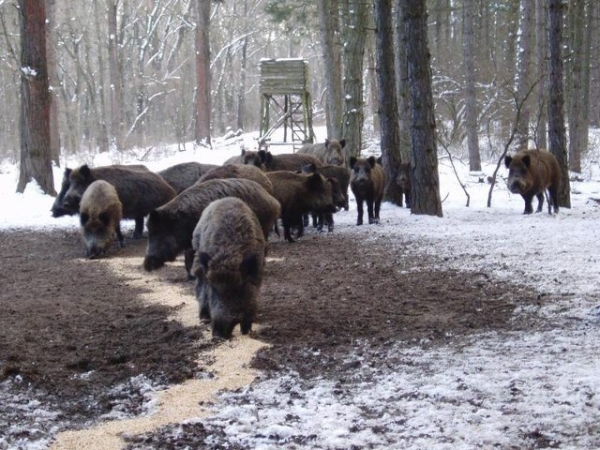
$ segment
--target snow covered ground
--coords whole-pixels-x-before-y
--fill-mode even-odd
[[[363,364],[352,381],[340,385],[329,379],[303,381],[292,372],[278,378],[259,381],[241,392],[223,394],[212,418],[201,420],[205,425],[224,429],[227,441],[258,449],[303,448],[331,449],[374,448],[470,449],[475,448],[548,448],[591,449],[600,447],[600,202],[600,173],[596,163],[589,166],[582,181],[571,183],[572,207],[554,215],[544,213],[524,216],[522,197],[510,194],[501,179],[493,193],[492,208],[486,208],[489,185],[469,176],[466,166],[458,164],[459,175],[471,196],[470,208],[465,207],[466,199],[447,159],[440,159],[440,176],[444,218],[418,216],[389,204],[383,204],[380,225],[355,227],[356,211],[352,202],[350,211],[336,214],[336,230],[366,239],[377,235],[393,241],[395,235],[414,236],[415,245],[405,250],[410,253],[434,255],[440,266],[479,272],[503,279],[514,279],[537,290],[545,301],[527,311],[550,325],[532,332],[487,333],[428,350],[416,343],[399,343],[388,350],[401,365],[376,369]],[[20,227],[34,228],[77,227],[77,218],[51,219],[49,212],[53,199],[43,195],[31,183],[24,194],[14,194],[18,172],[13,166],[4,165],[0,167],[1,204],[0,229]],[[86,162],[95,165],[114,163],[141,162],[156,171],[181,161],[196,160],[205,163],[219,163],[239,152],[240,140],[229,143],[216,141],[213,150],[198,148],[180,152],[166,148],[142,161],[133,152],[127,157],[106,154],[92,159],[67,161],[70,167]],[[359,341],[356,354],[347,355],[349,360],[361,358]],[[59,188],[62,170],[56,168],[55,179]],[[489,176],[495,167],[487,163],[483,172]],[[246,147],[253,148],[252,137],[244,136]],[[498,174],[507,176],[504,167]]]

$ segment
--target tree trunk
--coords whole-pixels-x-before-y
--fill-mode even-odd
[[[569,168],[575,172],[581,173],[581,157],[584,144],[584,134],[587,135],[587,114],[585,110],[585,98],[590,92],[584,84],[586,80],[585,64],[590,62],[586,58],[586,50],[589,44],[585,38],[585,20],[584,16],[585,10],[585,0],[572,0],[570,4],[570,36],[571,62],[568,66],[570,84],[568,88],[570,93],[570,100],[567,105],[569,130]]]
[[[362,142],[362,130],[364,118],[363,83],[363,70],[364,48],[366,30],[368,3],[361,0],[349,0],[346,6],[345,19],[344,23],[346,27],[344,31],[345,38],[344,57],[344,88],[345,96],[342,134],[346,140],[346,155],[347,162],[350,156],[360,157]]]
[[[564,95],[562,78],[563,74],[563,64],[561,55],[562,15],[562,0],[549,0],[548,7],[549,36],[548,41],[550,57],[549,66],[549,96],[548,109],[550,150],[557,159],[561,168],[562,182],[558,195],[558,206],[570,208],[570,190],[564,117]]]
[[[197,0],[197,18],[195,47],[196,49],[196,103],[195,126],[195,142],[200,145],[211,146],[210,126],[211,124],[211,110],[210,87],[211,80],[210,67],[210,42],[209,37],[211,0]]]
[[[115,145],[118,150],[123,149],[123,143],[124,131],[122,113],[122,84],[121,69],[119,59],[118,43],[117,14],[117,10],[118,0],[107,0],[108,22],[108,57],[110,88],[110,132],[112,141],[111,144]]]
[[[403,191],[401,187],[396,181],[398,177],[401,163],[400,146],[400,138],[398,118],[398,112],[395,89],[394,51],[393,49],[392,0],[375,0],[374,5],[376,32],[377,79],[379,88],[379,96],[378,100],[379,108],[382,160],[386,178],[386,182],[384,194],[385,199],[401,207],[403,200]]]
[[[246,88],[247,53],[249,37],[244,37],[242,45],[240,67],[240,77],[237,106],[236,122],[238,130],[244,130]],[[243,0],[243,16],[247,18],[248,12],[248,0]],[[247,33],[247,29],[244,25],[244,33]]]
[[[406,55],[406,45],[405,26],[402,14],[401,0],[395,0],[395,23],[394,46],[396,50],[395,59],[396,90],[399,120],[399,146],[402,163],[410,163],[412,159],[412,155],[410,129],[410,99],[408,85],[408,71]]]
[[[342,134],[343,93],[342,89],[340,44],[336,36],[337,28],[337,20],[339,13],[336,0],[323,0],[318,2],[319,16],[323,57],[323,62],[325,67],[326,107],[327,134],[330,139],[340,139]]]
[[[439,191],[439,181],[434,109],[433,102],[430,57],[427,42],[427,17],[425,0],[402,0],[401,4],[403,11],[406,35],[406,46],[412,117],[411,132],[413,155],[411,211],[416,214],[422,214],[442,216],[442,206]]]
[[[464,29],[463,33],[464,51],[465,83],[465,124],[467,136],[467,142],[469,154],[469,167],[471,172],[481,172],[481,160],[479,147],[479,143],[477,103],[476,94],[475,79],[474,30],[473,20],[474,8],[474,0],[464,0],[463,7],[463,23]]]
[[[46,42],[47,62],[50,91],[49,97],[50,105],[49,123],[50,131],[50,149],[52,162],[60,168],[60,152],[61,146],[59,124],[59,109],[58,102],[59,98],[58,91],[60,81],[59,80],[55,46],[56,39],[54,30],[57,26],[56,17],[56,0],[46,0],[47,23],[46,30]]]
[[[547,75],[547,55],[548,51],[547,47],[546,16],[547,18],[546,7],[546,0],[536,0],[536,20],[537,66],[537,73],[538,83],[536,88],[537,104],[537,111],[536,135],[535,137],[536,147],[546,149],[547,148],[547,94],[548,90]]]
[[[45,194],[56,195],[54,184],[51,161],[49,117],[50,113],[50,105],[48,77],[46,55],[45,7],[44,0],[18,0],[20,14],[21,64],[21,107],[20,124],[21,146],[20,173],[17,188],[17,192],[23,193],[28,183],[33,179],[37,182]]]
[[[516,87],[517,91],[516,95],[517,107],[520,111],[518,115],[518,122],[516,125],[516,132],[515,141],[518,149],[524,148],[528,148],[529,134],[529,124],[530,118],[528,97],[531,89],[531,81],[530,72],[533,38],[534,0],[521,0],[521,21],[519,45],[516,80]]]

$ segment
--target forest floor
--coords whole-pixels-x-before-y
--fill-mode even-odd
[[[133,416],[146,412],[149,399],[148,384],[157,390],[190,379],[211,377],[211,351],[224,343],[211,340],[204,324],[187,325],[171,317],[178,306],[154,305],[140,299],[157,282],[169,285],[193,303],[193,283],[185,280],[182,264],[172,264],[158,272],[146,273],[141,266],[146,242],[128,240],[125,249],[114,249],[107,259],[90,261],[82,258],[83,248],[76,230],[35,231],[29,230],[2,231],[0,257],[2,262],[0,302],[0,400],[0,449],[26,442],[45,447],[60,430],[84,428],[101,419]],[[516,321],[512,314],[516,307],[539,303],[540,295],[523,285],[496,280],[482,272],[466,272],[441,268],[433,256],[409,254],[404,249],[418,245],[413,239],[396,237],[392,246],[387,238],[375,236],[367,242],[358,242],[355,235],[340,233],[317,233],[310,230],[300,242],[291,244],[275,239],[270,246],[256,327],[250,338],[270,344],[258,352],[250,364],[267,378],[291,371],[303,379],[349,380],[362,363],[346,359],[360,347],[370,366],[393,366],[399,362],[385,350],[394,345],[418,345],[431,348],[481,332],[521,330],[544,327],[522,315]],[[201,447],[212,431],[199,424],[190,426],[175,439],[166,431],[127,437],[131,448],[182,448],[186,443],[198,448],[221,448],[217,444]],[[136,261],[131,268],[139,282],[131,283],[131,276],[114,272],[105,261],[127,258]]]

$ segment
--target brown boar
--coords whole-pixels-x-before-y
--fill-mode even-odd
[[[241,154],[230,158],[223,163],[223,165],[236,164],[253,165],[264,171],[266,170],[263,160],[259,152],[255,151],[249,151],[242,148]]]
[[[83,193],[92,182],[98,180],[105,180],[115,187],[123,208],[123,218],[130,219],[135,219],[135,228],[133,238],[142,238],[144,216],[154,209],[174,198],[176,194],[172,187],[159,175],[150,171],[118,165],[93,168],[84,165],[71,171],[70,178],[70,186],[64,197],[65,208],[78,210]]]
[[[303,145],[297,152],[299,154],[310,154],[318,158],[324,165],[345,166],[346,160],[344,148],[345,146],[345,139],[337,140],[330,140],[326,139],[324,143],[308,144]]]
[[[147,221],[148,239],[144,264],[145,269],[149,271],[157,269],[163,266],[165,262],[174,260],[180,253],[185,252],[185,269],[191,277],[191,265],[193,256],[192,247],[192,236],[196,225],[203,211],[212,201],[226,197],[236,197],[244,201],[256,215],[261,223],[265,241],[281,213],[281,208],[279,202],[257,183],[250,180],[240,178],[238,179],[215,179],[197,183],[184,191],[168,203],[150,213]]]
[[[210,321],[213,336],[228,339],[236,325],[240,324],[242,334],[247,334],[250,330],[256,314],[257,300],[262,281],[265,258],[266,242],[259,220],[245,202],[237,198],[228,197],[213,201],[204,210],[193,233],[194,264],[191,271],[196,277],[195,295],[200,305],[200,321]]]
[[[269,152],[264,150],[261,150],[256,153],[264,165],[267,172],[276,171],[290,171],[295,172],[301,170],[304,165],[313,164],[318,167],[324,165],[315,156],[307,154],[300,154],[296,153],[290,154],[282,154],[274,155]]]
[[[347,211],[349,209],[348,192],[350,173],[345,167],[341,166],[326,165],[318,168],[318,171],[332,183],[332,193],[334,206],[338,208],[343,208]],[[333,231],[334,226],[333,213],[318,213],[312,212],[313,226],[320,231],[326,224],[329,232]],[[302,173],[313,173],[317,168],[311,164],[302,167]],[[304,215],[303,226],[308,226],[308,215]]]
[[[532,201],[535,195],[538,200],[537,212],[541,212],[543,207],[545,190],[548,190],[549,196],[548,213],[554,206],[554,212],[558,213],[559,209],[558,202],[558,192],[561,181],[561,171],[557,160],[554,155],[547,151],[539,149],[532,149],[528,150],[521,150],[513,156],[506,155],[505,160],[505,164],[509,171],[507,183],[510,192],[521,195],[525,202],[525,207],[524,214],[530,214],[533,212]]]
[[[218,167],[218,165],[210,164],[203,164],[196,162],[187,162],[174,165],[164,170],[157,172],[175,191],[178,194],[195,183],[205,174],[212,169]]]
[[[80,210],[80,216],[81,230],[86,249],[86,256],[93,259],[104,255],[116,236],[122,248],[124,244],[124,240],[120,229],[120,221],[122,217],[122,206],[115,188],[107,182],[102,180],[96,180],[86,189],[81,199]]]
[[[286,171],[275,171],[266,173],[273,185],[273,195],[281,203],[281,216],[284,229],[284,238],[290,242],[294,241],[291,235],[291,227],[296,226],[302,226],[302,215],[311,211],[319,213],[331,213],[336,211],[333,203],[332,182],[324,177],[317,171],[312,174],[302,174]]]
[[[357,221],[357,225],[363,225],[363,202],[367,202],[368,216],[369,224],[379,223],[379,218],[380,206],[383,198],[385,182],[385,177],[382,166],[377,163],[375,157],[371,156],[366,159],[358,159],[355,157],[350,157],[350,165],[351,169],[350,180],[351,189],[356,199],[358,214]]]
[[[264,171],[254,165],[234,164],[227,164],[229,165],[218,166],[205,173],[198,181],[201,182],[213,179],[242,178],[254,181],[261,185],[268,192],[272,195],[272,185]]]

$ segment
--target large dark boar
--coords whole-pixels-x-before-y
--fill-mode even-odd
[[[345,166],[345,161],[346,161],[344,149],[345,145],[345,139],[337,140],[330,140],[326,139],[324,143],[308,144],[303,145],[297,152],[299,154],[310,154],[318,158],[324,165]]]
[[[185,163],[180,163],[158,172],[158,174],[176,191],[177,195],[195,183],[205,174],[210,170],[219,166],[211,164],[203,164],[196,162],[187,162]]]
[[[358,159],[355,157],[350,157],[350,165],[351,169],[350,180],[351,189],[356,199],[358,214],[357,221],[357,225],[363,225],[363,202],[367,202],[368,216],[369,224],[375,223],[379,223],[379,218],[380,206],[383,198],[385,182],[385,176],[382,167],[376,161],[375,157],[371,156],[366,159]]]
[[[272,195],[272,185],[264,171],[254,165],[236,164],[227,164],[229,165],[218,166],[205,173],[198,181],[200,182],[212,179],[242,178],[254,181],[261,185],[268,192]]]
[[[263,163],[263,159],[257,151],[249,151],[242,148],[241,151],[241,155],[235,156],[230,158],[223,163],[223,165],[236,164],[253,165],[264,171],[267,169]]]
[[[331,213],[336,211],[333,203],[332,182],[321,175],[318,171],[309,175],[286,171],[275,171],[266,173],[273,185],[273,195],[281,203],[281,216],[284,229],[284,238],[290,242],[294,241],[291,235],[291,227],[296,226],[302,227],[302,215],[311,211],[319,213]]]
[[[116,236],[122,248],[124,244],[124,240],[120,229],[120,221],[122,217],[122,206],[115,188],[107,182],[102,180],[97,180],[90,184],[84,193],[81,199],[80,210],[80,216],[81,230],[86,249],[86,255],[91,259],[104,255]]]
[[[244,201],[257,216],[261,224],[264,235],[266,240],[281,212],[280,203],[253,180],[241,179],[216,179],[197,183],[184,191],[171,201],[150,213],[147,223],[148,233],[148,240],[144,265],[145,269],[149,271],[157,269],[163,266],[165,262],[174,260],[180,253],[185,252],[185,260],[186,270],[190,276],[193,255],[192,250],[192,237],[194,229],[203,211],[212,201],[226,197],[236,197]]]
[[[125,166],[111,166],[92,168],[84,165],[71,171],[70,178],[70,186],[64,197],[64,206],[68,209],[77,211],[83,194],[88,186],[96,180],[104,180],[115,187],[123,207],[123,218],[135,219],[135,229],[133,238],[142,238],[144,216],[154,209],[166,203],[177,195],[171,186],[166,183],[162,177],[155,173]]]
[[[535,195],[538,200],[538,205],[537,212],[541,212],[543,207],[545,190],[548,190],[549,194],[548,212],[551,213],[552,205],[556,214],[559,210],[558,201],[558,191],[561,181],[561,172],[559,164],[554,155],[547,151],[539,149],[521,150],[513,156],[505,156],[505,165],[509,170],[509,174],[507,182],[508,187],[511,192],[522,196],[525,202],[525,207],[524,214],[530,214],[533,212],[532,201]]]
[[[227,339],[231,337],[234,327],[239,323],[241,327],[241,333],[246,334],[250,331],[256,312],[257,299],[262,281],[266,247],[266,243],[259,220],[251,209],[240,199],[228,197],[211,202],[203,212],[193,234],[194,263],[191,271],[196,277],[195,293],[200,305],[200,320],[210,321],[213,336]]]
[[[77,208],[73,209],[69,209],[64,206],[64,198],[66,193],[71,185],[70,180],[70,175],[73,170],[67,167],[63,173],[63,177],[60,190],[55,200],[51,209],[52,216],[56,218],[66,215],[74,215],[79,212]],[[129,168],[133,170],[141,170],[150,171],[147,167],[143,165],[116,165],[122,167]]]

